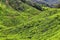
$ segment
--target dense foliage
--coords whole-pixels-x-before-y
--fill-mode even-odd
[[[42,7],[44,9],[44,11],[41,11],[37,9],[34,7],[31,6],[27,4],[22,2],[18,2],[22,4],[18,4],[18,5],[20,5],[20,6],[18,6],[19,8],[17,8],[17,4],[15,4],[16,2],[14,0],[10,0],[13,1],[12,3],[8,5],[8,4],[6,4],[4,3],[5,1],[4,2],[0,2],[0,40],[60,40],[60,9],[57,8]],[[20,9],[19,8],[22,8],[22,10]],[[16,0],[16,1],[18,1]],[[11,6],[13,6],[11,7]],[[10,1],[9,1],[10,2]],[[12,4],[13,4],[13,5]],[[17,9],[16,9],[17,8]]]

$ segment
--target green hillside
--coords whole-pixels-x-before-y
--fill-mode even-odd
[[[45,10],[41,11],[27,4],[23,4],[25,5],[25,7],[24,11],[17,11],[15,10],[11,7],[3,3],[0,3],[0,40],[60,40],[60,9],[56,8],[43,7],[43,9]]]

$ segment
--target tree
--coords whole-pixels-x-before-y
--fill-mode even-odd
[[[25,3],[27,1],[25,0],[20,0]]]
[[[58,4],[53,4],[53,7],[58,8],[60,8],[60,3]]]
[[[8,1],[9,0],[6,0],[6,4]]]
[[[57,4],[56,7],[59,8],[60,8],[60,4]]]
[[[21,0],[22,2],[27,4],[37,9],[42,11],[43,10],[41,6],[39,5],[38,4],[38,3],[30,1],[25,0]]]
[[[23,5],[22,7],[21,4],[20,0],[6,0],[6,4],[10,6],[14,9],[18,11],[20,10],[23,11],[24,9]]]

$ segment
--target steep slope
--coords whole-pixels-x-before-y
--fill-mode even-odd
[[[17,11],[10,7],[2,3],[0,3],[0,40],[59,40],[60,36],[60,9],[52,8],[50,8],[44,7],[45,10],[44,11],[40,11],[26,4],[24,4],[26,8],[25,9],[24,11]]]

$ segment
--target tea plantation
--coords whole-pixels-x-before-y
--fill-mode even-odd
[[[59,8],[55,8],[43,7],[44,10],[42,11],[39,10],[34,8],[35,7],[30,6],[26,4],[24,4],[25,6],[25,10],[23,11],[17,11],[12,8],[9,6],[5,4],[0,2],[0,40],[60,40],[60,9]]]

